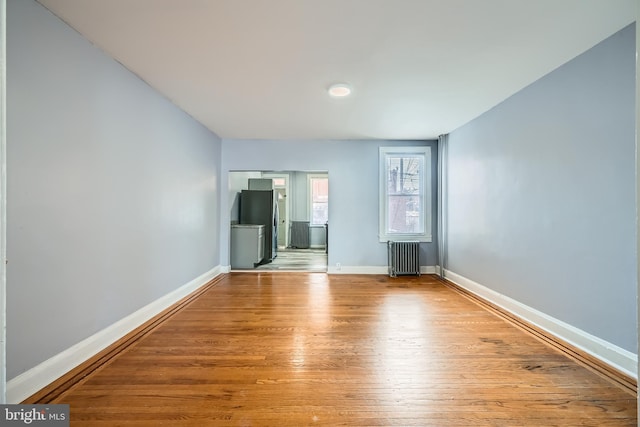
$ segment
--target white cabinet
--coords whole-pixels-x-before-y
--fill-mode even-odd
[[[231,248],[231,269],[241,269],[254,268],[264,259],[264,225],[240,224],[233,224],[231,228],[230,244]]]

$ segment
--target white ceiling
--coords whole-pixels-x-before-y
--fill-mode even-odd
[[[635,20],[636,0],[38,0],[43,5],[222,138],[295,139],[427,139],[454,130]],[[348,99],[330,99],[325,90],[333,82],[348,82],[355,90]]]

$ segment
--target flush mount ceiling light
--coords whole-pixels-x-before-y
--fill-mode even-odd
[[[328,89],[328,92],[330,96],[335,97],[345,97],[351,94],[352,90],[350,85],[343,83],[332,84]]]

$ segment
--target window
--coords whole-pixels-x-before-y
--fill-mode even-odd
[[[431,228],[431,147],[381,147],[379,152],[380,196],[380,206],[379,241],[410,239],[426,242],[432,241]]]
[[[310,192],[309,190],[311,205],[310,207],[311,211],[311,225],[323,225],[328,222],[328,177],[325,175],[310,175],[309,180]]]

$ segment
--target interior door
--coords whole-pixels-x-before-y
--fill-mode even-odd
[[[277,234],[278,248],[286,248],[288,245],[287,239],[288,231],[288,223],[287,196],[285,187],[277,187],[276,189],[278,209],[279,211],[279,222]]]

